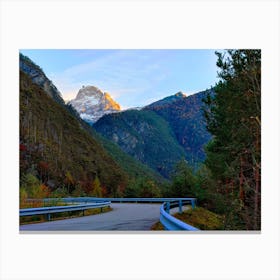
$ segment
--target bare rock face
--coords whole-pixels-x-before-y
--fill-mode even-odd
[[[81,118],[86,121],[90,123],[94,123],[104,115],[107,114],[118,112],[121,110],[120,105],[112,99],[109,93],[102,92],[101,90],[94,86],[83,86],[79,91],[75,99],[72,100],[68,103],[71,105],[77,110]]]
[[[21,71],[22,71],[30,77],[33,82],[34,83],[41,87],[45,92],[47,94],[59,104],[64,106],[66,104],[65,103],[60,92],[59,91],[52,82],[53,81],[49,80],[45,74],[42,69],[26,56],[20,54],[19,66]]]

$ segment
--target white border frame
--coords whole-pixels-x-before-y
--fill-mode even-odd
[[[1,97],[0,101],[1,131],[1,202],[0,279],[249,279],[280,279],[279,236],[279,129],[279,4],[278,0],[242,1],[109,1],[49,1],[1,0]],[[18,229],[18,55],[18,50],[32,48],[201,48],[208,49],[239,48],[262,48],[263,95],[262,99],[262,234],[190,234],[186,235],[128,234],[104,235],[58,234],[20,235]]]

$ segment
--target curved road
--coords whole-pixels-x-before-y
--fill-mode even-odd
[[[99,230],[103,231],[112,230],[118,230],[122,231],[127,230],[131,231],[134,230],[150,230],[152,225],[158,221],[160,216],[160,208],[161,204],[126,203],[113,203],[111,205],[112,211],[95,215],[48,222],[34,224],[22,225],[20,227],[20,231],[95,231]]]

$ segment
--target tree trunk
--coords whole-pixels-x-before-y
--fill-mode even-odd
[[[259,227],[260,211],[259,202],[260,184],[260,171],[258,166],[256,166],[255,173],[255,181],[256,185],[254,199],[254,229],[260,229]]]
[[[244,182],[243,167],[243,158],[241,155],[240,162],[240,168],[239,183],[239,198],[241,201],[243,206],[244,202],[244,190],[243,186]]]

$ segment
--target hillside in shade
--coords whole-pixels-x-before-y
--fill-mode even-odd
[[[155,113],[150,111],[128,110],[122,112],[104,116],[93,125],[95,129],[105,137],[119,145],[123,151],[131,155],[138,160],[147,165],[160,174],[165,177],[168,178],[176,163],[185,157],[184,149],[179,145],[172,130],[166,121]]]
[[[207,95],[208,92],[213,94],[213,90],[207,90],[188,96],[186,96],[180,92],[174,95],[153,103],[145,107],[143,110],[148,111],[152,111],[154,112],[166,120],[172,129],[178,142],[184,149],[186,154],[186,158],[191,165],[195,167],[205,159],[205,155],[204,146],[208,143],[211,138],[211,134],[207,131],[203,111],[204,104],[203,100]]]
[[[145,107],[141,110],[129,110],[105,116],[98,120],[93,126],[98,132],[111,141],[115,142],[122,150],[148,166],[166,178],[170,178],[176,164],[182,159],[186,159],[192,167],[197,168],[205,158],[204,146],[208,143],[212,136],[207,131],[203,113],[203,100],[209,91],[205,91],[190,96],[186,96],[180,92],[153,103]]]

